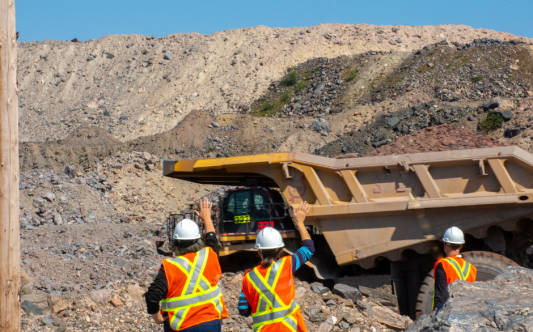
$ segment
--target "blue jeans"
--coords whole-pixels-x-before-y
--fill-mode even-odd
[[[192,326],[180,331],[181,332],[221,332],[222,328],[221,320],[217,319],[217,320],[210,321],[202,323]],[[170,326],[169,320],[167,319],[164,324],[164,332],[175,332]]]

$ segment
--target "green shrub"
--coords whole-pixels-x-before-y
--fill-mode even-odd
[[[287,86],[292,86],[296,84],[298,80],[298,77],[296,72],[293,71],[291,72],[283,78],[282,82],[281,80],[282,85]]]
[[[485,129],[488,130],[494,130],[500,128],[501,124],[504,122],[504,118],[499,114],[494,113],[490,113],[484,118],[480,121],[480,126]]]
[[[211,146],[212,147],[208,147],[206,151],[206,153],[209,153],[214,151],[217,149],[215,147]]]
[[[296,68],[293,66],[291,66],[287,68],[287,72],[290,72],[294,70]]]
[[[273,103],[267,102],[269,103],[265,103],[262,108],[262,111],[268,111],[274,108],[275,105]]]
[[[352,81],[353,80],[357,77],[357,70],[351,70],[348,74],[346,80],[348,82]]]
[[[476,83],[482,80],[483,78],[483,76],[481,75],[475,75],[477,76],[473,76],[471,79],[473,83]]]
[[[298,82],[298,83],[295,88],[295,92],[299,92],[304,89],[307,85],[308,83],[305,81],[302,81]]]
[[[319,66],[317,66],[314,71],[315,73],[319,73],[321,69],[321,67]]]
[[[288,103],[291,99],[290,94],[287,92],[283,94],[280,98],[281,101],[286,103],[287,101]]]

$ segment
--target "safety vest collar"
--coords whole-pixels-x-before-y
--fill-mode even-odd
[[[256,312],[252,314],[254,331],[258,331],[262,326],[280,322],[286,326],[292,331],[296,332],[297,326],[297,322],[293,315],[299,307],[294,300],[286,305],[276,293],[275,289],[280,276],[287,259],[285,258],[274,262],[266,273],[265,278],[261,275],[257,267],[247,274],[248,279],[253,288],[260,294]]]
[[[466,261],[464,261],[464,265],[461,269],[459,262],[458,262],[452,257],[448,257],[443,260],[445,261],[450,264],[450,265],[455,271],[461,280],[463,281],[467,280],[468,277],[471,271],[471,264]]]
[[[212,302],[221,317],[223,309],[221,298],[222,298],[222,293],[218,285],[212,287],[206,279],[204,275],[204,271],[208,260],[209,252],[208,248],[203,248],[198,253],[192,263],[183,256],[180,256],[165,260],[169,263],[177,267],[187,276],[187,280],[180,296],[163,300],[161,301],[162,311],[175,313],[170,318],[170,325],[173,330],[179,330],[189,310],[193,307]]]

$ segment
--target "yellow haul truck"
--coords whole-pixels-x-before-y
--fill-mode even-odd
[[[457,226],[466,233],[465,258],[478,268],[478,280],[490,280],[508,265],[526,264],[525,252],[533,243],[533,156],[517,147],[493,148],[345,159],[335,159],[300,153],[279,153],[214,159],[171,161],[163,161],[163,175],[202,184],[230,185],[238,189],[228,191],[219,206],[221,211],[217,229],[222,246],[221,255],[252,249],[257,231],[266,226],[273,226],[282,232],[290,251],[297,247],[298,235],[294,229],[288,206],[297,206],[303,199],[311,204],[312,208],[305,221],[313,231],[318,249],[313,261],[315,270],[323,277],[334,278],[339,266],[345,268],[355,264],[365,269],[370,269],[384,262],[390,262],[391,277],[401,313],[414,317],[431,311],[433,284],[433,263],[443,250],[439,240],[448,227]]]

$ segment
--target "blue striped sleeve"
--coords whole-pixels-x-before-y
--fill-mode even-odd
[[[311,240],[305,240],[303,241],[302,242],[303,246],[296,251],[292,256],[292,271],[293,273],[297,270],[310,259],[313,254],[315,250],[313,241]]]
[[[251,313],[251,309],[252,309],[243,292],[241,292],[238,303],[238,310],[240,315],[243,316],[249,316]]]

